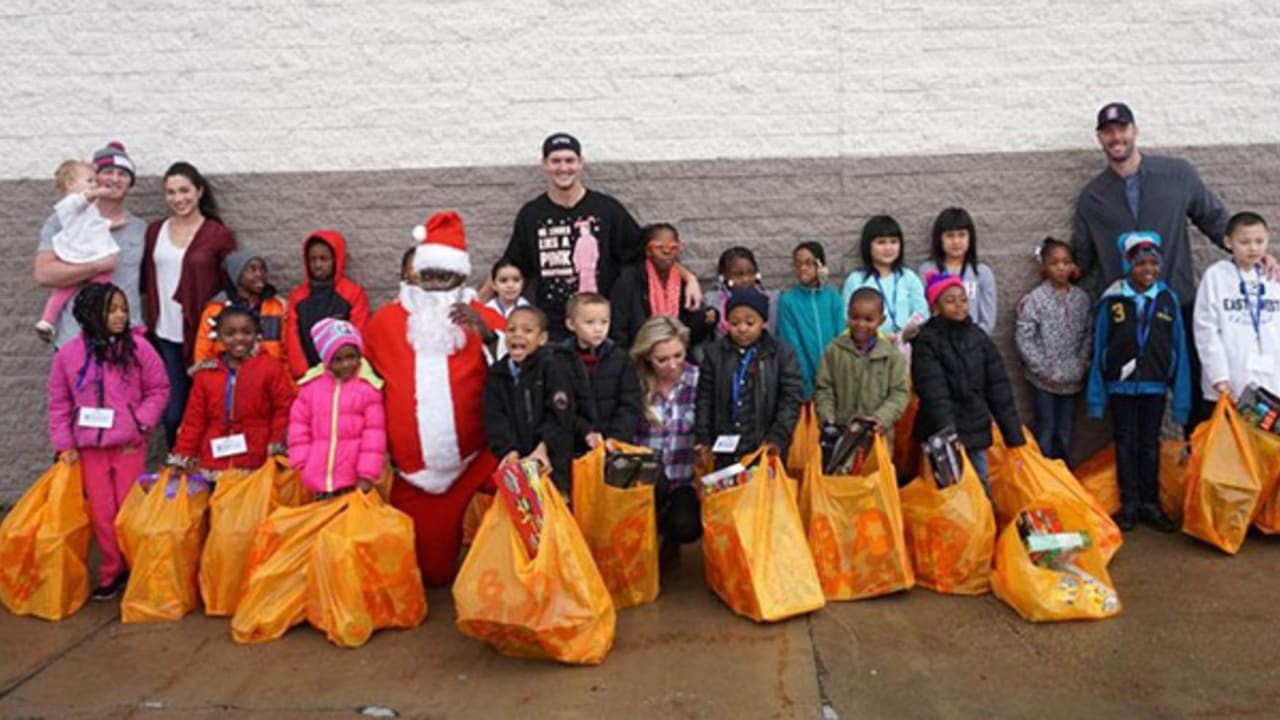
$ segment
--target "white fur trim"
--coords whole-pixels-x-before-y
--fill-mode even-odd
[[[461,475],[463,469],[469,466],[479,453],[475,453],[462,460],[462,469],[447,472],[442,470],[427,468],[411,473],[400,471],[398,473],[402,479],[429,494],[442,494],[448,491]]]
[[[413,266],[416,273],[431,269],[448,271],[467,276],[471,274],[471,266],[467,252],[448,246],[437,244],[420,244],[415,251]]]
[[[448,478],[450,483],[458,477],[464,467],[460,453],[453,409],[454,403],[448,369],[448,355],[444,354],[417,352],[415,356],[415,405],[419,439],[423,457],[424,471],[436,475],[438,479]]]
[[[426,227],[420,224],[414,227],[412,231],[412,236],[415,241],[420,243],[426,239],[427,233]]]

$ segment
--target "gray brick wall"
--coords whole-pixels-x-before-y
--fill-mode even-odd
[[[826,244],[835,281],[855,265],[856,238],[863,220],[885,211],[900,219],[906,233],[908,258],[912,267],[927,254],[927,233],[936,211],[951,204],[967,207],[977,219],[981,258],[995,269],[1000,285],[1000,320],[997,339],[1014,374],[1021,372],[1010,341],[1016,301],[1036,282],[1032,249],[1046,233],[1068,237],[1074,198],[1080,186],[1102,167],[1100,151],[1082,151],[825,159],[776,159],[590,164],[588,185],[619,197],[641,222],[674,221],[687,243],[686,260],[703,278],[711,279],[717,254],[733,243],[756,249],[768,286],[781,288],[790,284],[789,251],[800,240],[817,239]],[[299,243],[310,229],[337,227],[346,233],[352,250],[349,273],[367,287],[375,305],[393,296],[401,252],[412,243],[408,229],[435,210],[453,208],[463,215],[478,277],[504,247],[516,209],[541,189],[540,175],[534,166],[490,167],[320,173],[223,174],[212,178],[227,221],[244,244],[263,249],[270,259],[273,280],[284,292],[301,277]],[[0,255],[10,275],[0,306],[0,502],[11,501],[36,477],[50,457],[45,428],[45,380],[50,353],[30,330],[46,294],[31,281],[31,264],[38,230],[56,198],[49,181],[0,181]],[[1169,149],[1193,161],[1231,209],[1251,208],[1280,220],[1280,144]],[[132,209],[147,219],[164,212],[156,177],[142,177],[132,197]],[[1081,447],[1098,444],[1097,429],[1081,428]],[[1202,261],[1215,254],[1199,237]],[[1024,392],[1021,407],[1030,409]]]

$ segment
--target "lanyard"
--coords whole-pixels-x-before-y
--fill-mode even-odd
[[[1137,344],[1138,342],[1137,355],[1141,358],[1144,354],[1151,327],[1151,322],[1156,308],[1157,298],[1147,298],[1141,295],[1135,295],[1135,302],[1145,301],[1146,307],[1138,311]]]
[[[1237,266],[1237,273],[1240,281],[1239,288],[1245,304],[1254,333],[1259,353],[1262,353],[1261,330],[1261,321],[1264,304],[1265,287],[1261,277],[1260,268],[1255,267],[1258,291],[1256,303],[1250,303],[1247,284],[1243,275]]]
[[[230,428],[233,420],[234,404],[234,393],[237,376],[237,371],[228,367],[228,379],[225,390],[224,403],[225,412],[224,417],[224,427]]]
[[[731,414],[735,422],[738,418],[738,410],[742,388],[744,386],[754,358],[756,349],[753,347],[747,350],[742,356],[740,364],[735,372],[731,388],[732,406]]]
[[[881,282],[880,273],[873,268],[871,269],[877,289],[885,301],[884,303],[885,309],[888,315],[893,332],[898,332],[902,329],[897,322],[896,315],[899,280],[897,273],[893,273],[894,280],[892,288],[892,299],[886,293]]]

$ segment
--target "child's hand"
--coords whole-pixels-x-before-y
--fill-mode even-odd
[[[533,460],[538,463],[540,471],[545,472],[551,472],[552,466],[549,457],[548,451],[544,442],[540,442],[533,452],[529,453],[528,459]]]
[[[780,454],[780,450],[778,446],[769,442],[762,443],[762,445],[767,455],[772,458],[777,458]]]
[[[198,371],[209,369],[217,369],[217,359],[208,359],[194,364],[187,371],[189,376],[194,376]]]
[[[1232,393],[1231,387],[1229,382],[1224,381],[1213,384],[1215,392],[1216,390],[1220,396],[1230,396]]]
[[[268,445],[268,455],[273,456],[288,456],[288,446],[284,443],[272,443]]]
[[[374,484],[371,480],[364,478],[359,478],[357,482],[357,489],[363,493],[368,493],[374,488]]]
[[[73,464],[79,460],[79,455],[77,449],[69,449],[62,452],[58,455],[58,460],[67,464]]]
[[[499,464],[500,467],[519,462],[520,458],[519,453],[512,451],[504,455]]]
[[[879,418],[870,416],[859,419],[864,423],[871,425],[875,433],[879,435],[883,435],[886,433],[887,429],[884,424]]]
[[[588,447],[594,450],[601,445],[604,441],[602,434],[598,432],[587,433],[585,440]]]
[[[99,197],[101,190],[96,184],[92,184],[84,190],[82,194],[86,201],[92,203]]]

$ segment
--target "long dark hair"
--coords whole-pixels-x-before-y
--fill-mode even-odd
[[[73,306],[73,316],[80,326],[85,342],[98,362],[124,368],[131,364],[140,366],[133,334],[127,325],[122,333],[114,334],[108,329],[107,317],[112,299],[117,295],[125,299],[127,312],[127,297],[118,286],[108,283],[91,283],[84,286],[76,296]]]
[[[967,230],[969,235],[969,244],[962,266],[969,266],[976,272],[978,268],[977,241],[975,224],[970,214],[962,208],[956,207],[949,207],[940,212],[936,218],[932,228],[931,258],[939,271],[945,270],[945,254],[942,244],[942,236],[945,232],[960,230]]]
[[[198,190],[202,192],[198,205],[201,213],[206,218],[221,221],[218,204],[214,196],[213,188],[195,166],[185,161],[179,161],[172,164],[164,174],[164,181],[174,176],[181,176],[187,179]]]
[[[903,232],[898,222],[889,215],[882,214],[873,216],[866,221],[862,228],[860,239],[859,250],[863,273],[864,277],[870,277],[876,272],[872,256],[872,241],[878,237],[893,237],[899,240],[899,253],[891,265],[891,270],[895,275],[902,271],[905,252],[905,242]]]

